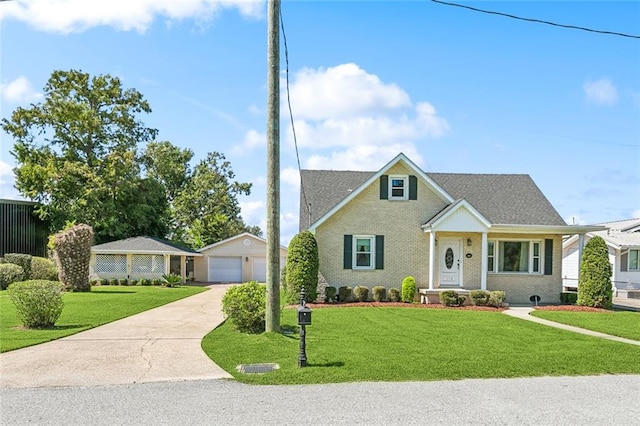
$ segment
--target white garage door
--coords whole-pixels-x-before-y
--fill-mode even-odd
[[[242,257],[209,257],[209,264],[208,277],[210,282],[233,282],[238,283],[242,281]]]
[[[266,282],[266,258],[257,257],[253,259],[253,280],[260,282]]]

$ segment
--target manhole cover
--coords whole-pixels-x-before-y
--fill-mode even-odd
[[[279,369],[279,365],[275,363],[265,363],[261,364],[246,364],[240,365],[236,367],[237,371],[246,374],[261,374],[271,372],[275,370]]]

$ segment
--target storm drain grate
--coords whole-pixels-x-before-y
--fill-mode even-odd
[[[276,363],[263,363],[261,364],[245,364],[237,366],[236,369],[238,372],[246,374],[259,374],[268,373],[279,369],[279,365]]]

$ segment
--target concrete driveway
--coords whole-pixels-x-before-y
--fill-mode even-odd
[[[110,385],[165,381],[231,378],[231,376],[210,360],[201,349],[201,339],[222,322],[221,300],[229,285],[208,285],[208,291],[126,318],[86,331],[51,342],[0,354],[0,388],[13,388]]]

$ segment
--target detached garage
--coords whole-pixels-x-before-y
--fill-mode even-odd
[[[249,233],[244,233],[197,250],[204,256],[194,259],[196,281],[209,282],[232,282],[236,283],[252,281],[266,282],[266,251],[267,245],[266,240]],[[285,266],[287,248],[280,246],[280,268]]]

